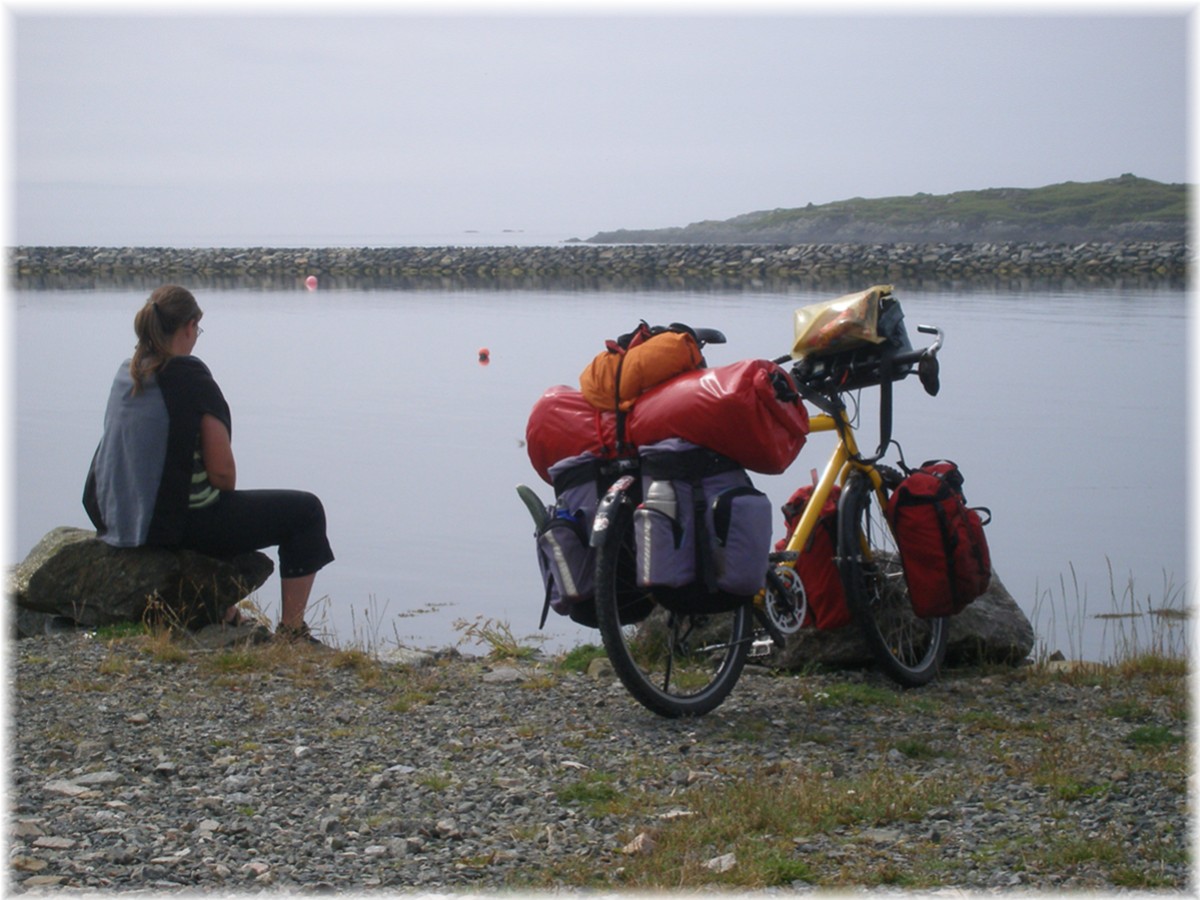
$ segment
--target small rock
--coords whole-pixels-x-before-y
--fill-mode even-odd
[[[722,855],[712,858],[705,863],[705,868],[717,873],[724,873],[733,869],[737,863],[736,854],[732,853]]]
[[[12,827],[11,832],[12,837],[20,839],[24,839],[41,836],[45,833],[38,824],[32,821],[25,820],[19,821]]]
[[[438,837],[445,839],[458,839],[462,837],[462,832],[453,819],[440,819],[435,826],[435,832]]]
[[[34,840],[33,845],[35,847],[44,849],[61,850],[70,849],[76,845],[76,841],[72,839],[58,836],[43,836]]]
[[[516,668],[505,666],[484,673],[481,680],[485,683],[494,684],[514,683],[526,680],[526,675]]]
[[[43,789],[50,793],[59,794],[72,797],[76,797],[80,795],[88,792],[88,788],[81,786],[69,781],[59,779],[47,782]]]
[[[74,779],[75,784],[83,786],[92,786],[115,785],[123,784],[125,780],[124,776],[118,772],[108,771],[100,771],[83,775]]]
[[[589,678],[598,679],[608,679],[615,678],[616,674],[611,662],[607,657],[597,657],[589,662],[586,672]]]
[[[434,660],[433,654],[401,647],[397,647],[378,654],[378,660],[382,663],[399,667],[422,668],[431,665]]]
[[[57,875],[35,875],[22,882],[22,887],[26,888],[35,887],[43,887],[56,886],[60,884],[65,880],[65,876]]]
[[[641,832],[631,841],[622,848],[622,853],[629,855],[642,855],[652,853],[654,846],[654,842],[650,835],[645,832]]]

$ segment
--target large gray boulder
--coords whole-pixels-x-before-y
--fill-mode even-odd
[[[93,531],[64,526],[51,530],[11,572],[10,593],[16,605],[15,628],[20,637],[59,627],[91,627],[156,618],[191,629],[219,621],[227,609],[263,585],[275,568],[271,559],[258,551],[229,558],[216,558],[190,551],[146,547],[114,549],[96,537]]]
[[[948,665],[988,663],[1020,663],[1028,657],[1034,648],[1035,638],[1032,626],[994,571],[988,591],[950,620],[946,659]],[[874,657],[861,636],[857,624],[852,624],[845,627],[823,631],[805,629],[789,637],[784,651],[774,651],[765,660],[769,665],[786,669],[800,669],[812,663],[836,667],[858,667],[871,665]]]

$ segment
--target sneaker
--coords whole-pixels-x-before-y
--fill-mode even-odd
[[[277,627],[273,637],[275,641],[306,645],[318,647],[326,646],[313,635],[306,623],[302,623],[298,626],[288,626],[281,624]]]

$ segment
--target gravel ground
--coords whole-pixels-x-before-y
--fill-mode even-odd
[[[780,785],[892,778],[941,786],[947,794],[915,816],[843,817],[828,828],[760,838],[784,841],[802,874],[764,890],[790,892],[828,888],[1053,889],[1190,891],[1187,714],[1182,675],[1053,676],[1015,669],[990,674],[951,672],[930,688],[900,694],[870,672],[774,677],[749,670],[724,706],[700,721],[661,720],[634,703],[608,673],[570,674],[545,663],[493,663],[451,652],[422,667],[381,667],[356,655],[262,647],[236,654],[196,652],[168,661],[134,639],[109,644],[78,635],[54,635],[10,643],[11,704],[8,891],[252,892],[367,891],[462,894],[518,889],[625,891],[649,868],[679,874],[667,832],[705,796],[760,776]],[[689,848],[703,877],[726,888],[764,889],[759,870],[734,862],[746,847],[712,845]]]

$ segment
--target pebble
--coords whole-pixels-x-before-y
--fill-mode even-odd
[[[1133,727],[1160,727],[1186,736],[1186,715],[1134,678],[1060,680],[1023,679],[1018,671],[980,678],[956,670],[897,704],[812,701],[878,677],[855,672],[744,679],[720,709],[697,721],[671,721],[648,713],[610,680],[558,671],[543,661],[497,664],[449,653],[420,668],[389,668],[368,678],[355,666],[313,664],[295,672],[266,669],[214,674],[199,654],[161,663],[140,649],[62,633],[12,643],[8,886],[11,894],[55,889],[80,893],[517,892],[541,885],[544,871],[583,873],[577,887],[621,890],[621,872],[662,850],[657,830],[682,826],[696,813],[689,798],[761,771],[791,772],[826,781],[878,773],[966,787],[912,820],[873,813],[820,830],[778,835],[825,887],[844,889],[838,870],[866,858],[903,873],[935,854],[940,890],[1114,891],[1131,872],[1154,873],[1154,887],[1182,892],[1190,885],[1186,744],[1153,752],[1176,755],[1159,764],[1128,740]],[[1054,835],[1072,835],[1112,847],[1121,859],[1064,861],[1049,872],[1029,865],[1025,848]],[[1092,753],[1099,765],[1073,769],[1081,789],[1059,793],[1033,777],[1042,755]],[[730,845],[695,848],[727,885],[754,870]],[[600,784],[638,802],[605,807],[579,799],[568,788]],[[484,676],[506,668],[524,678],[489,683]],[[913,758],[903,752],[917,743],[934,751]],[[1136,705],[1136,724],[1112,713]],[[133,721],[139,711],[153,719],[150,729]],[[125,665],[105,665],[117,653]]]

